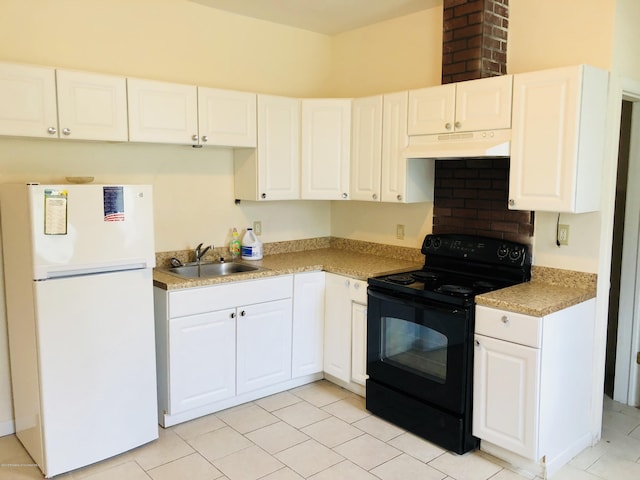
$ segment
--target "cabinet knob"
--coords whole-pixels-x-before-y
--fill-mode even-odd
[[[192,135],[192,139],[195,143],[196,142],[199,140],[199,136],[197,134],[193,134],[195,135]]]
[[[350,282],[349,280],[345,280],[345,286],[348,287],[350,286]]]
[[[398,194],[397,196],[397,200],[400,201],[402,201],[402,195]]]
[[[512,207],[515,206],[515,200],[513,199],[509,199],[508,203],[510,207],[511,205]]]
[[[202,137],[202,142],[204,143],[208,142],[208,137],[209,136],[205,135],[203,136]]]
[[[348,194],[347,193],[343,193],[342,196],[343,199],[347,199],[348,198]]]
[[[480,345],[479,339],[478,341],[477,338],[474,342],[476,347],[479,347]]]
[[[266,199],[267,196],[266,193],[262,193],[261,196],[262,199]]]
[[[445,125],[445,129],[447,130],[451,130],[452,126],[451,123],[447,122]]]
[[[372,196],[373,200],[377,200],[378,196],[376,193],[373,193]]]
[[[360,288],[360,284],[358,283],[354,283],[354,289],[356,289],[356,290]]]
[[[507,316],[505,315],[504,314],[501,318],[502,323],[504,324],[508,324],[509,322],[509,320]]]
[[[246,311],[243,310],[240,312],[240,316],[244,317],[245,315],[246,317]]]
[[[455,128],[457,129],[461,128],[461,123],[458,121],[457,120],[454,124]]]
[[[69,136],[71,134],[71,130],[68,128],[64,128],[62,132],[65,136]]]
[[[234,319],[235,317],[236,319],[236,315],[235,312],[233,312],[230,314],[230,318]]]
[[[57,129],[54,127],[49,127],[47,130],[48,133],[52,135],[55,135],[57,133]]]

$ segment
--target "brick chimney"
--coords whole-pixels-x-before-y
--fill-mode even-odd
[[[442,80],[443,84],[506,74],[508,21],[509,11],[508,6],[509,0],[443,0],[443,41]]]

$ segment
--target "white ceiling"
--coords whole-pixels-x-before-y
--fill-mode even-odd
[[[412,13],[442,4],[442,0],[190,0],[190,1],[214,8],[238,14],[328,35],[333,35]]]

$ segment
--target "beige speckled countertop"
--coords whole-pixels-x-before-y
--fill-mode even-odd
[[[242,273],[213,278],[189,280],[164,272],[159,269],[154,269],[154,285],[160,288],[171,290],[196,287],[236,281],[241,281],[278,275],[322,270],[364,280],[368,277],[413,270],[421,268],[422,264],[413,261],[335,248],[324,248],[311,250],[270,255],[265,255],[262,260],[242,262],[249,264],[264,267],[265,271]]]
[[[419,249],[413,249],[342,239],[325,237],[321,238],[265,245],[265,255],[262,260],[243,262],[265,268],[259,271],[202,279],[187,280],[165,272],[160,268],[154,269],[154,285],[162,289],[173,290],[255,279],[279,275],[322,270],[363,280],[369,277],[414,270],[422,267],[424,258]],[[533,266],[531,282],[476,296],[476,304],[536,316],[543,316],[595,297],[597,276],[592,274],[545,267]],[[157,255],[157,265],[166,266],[171,256],[177,256],[183,261],[189,261],[188,252],[165,252]],[[226,248],[220,248],[210,254],[215,258],[226,254]]]
[[[503,289],[475,296],[476,304],[533,316],[541,317],[596,297],[596,275],[559,269],[533,266],[532,271],[532,281]]]

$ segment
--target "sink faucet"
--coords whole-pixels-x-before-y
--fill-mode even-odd
[[[203,243],[201,243],[196,247],[195,252],[195,259],[198,264],[207,251],[213,247],[213,245],[206,246],[203,251],[202,249]]]

